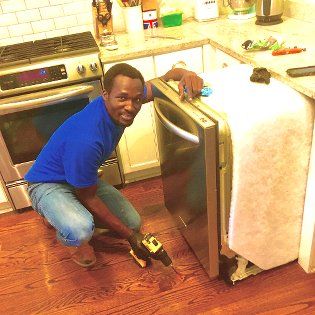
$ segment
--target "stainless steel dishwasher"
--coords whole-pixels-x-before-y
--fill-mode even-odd
[[[153,79],[152,83],[160,92],[160,97],[156,97],[154,102],[163,186],[166,207],[178,225],[178,227],[193,251],[208,274],[212,278],[218,276],[227,282],[233,284],[237,281],[258,273],[263,270],[231,250],[228,245],[228,238],[232,183],[232,164],[233,160],[231,134],[224,112],[219,111],[202,100],[197,98],[190,102],[180,100],[178,93],[178,86],[176,82],[165,82],[159,79]]]
[[[250,216],[265,209],[270,210],[269,202],[265,196],[257,203],[255,198],[259,195],[259,169],[270,156],[270,152],[261,158],[262,163],[256,162],[261,149],[271,148],[272,152],[277,152],[279,145],[286,146],[288,128],[284,128],[271,147],[268,135],[265,139],[260,128],[262,124],[268,125],[270,134],[279,129],[279,124],[274,121],[279,116],[279,123],[290,122],[297,119],[293,113],[303,110],[309,114],[301,114],[301,125],[296,126],[296,130],[300,130],[312,113],[312,107],[296,93],[273,78],[267,91],[264,86],[251,82],[249,78],[254,70],[250,65],[239,65],[216,72],[201,74],[213,93],[208,97],[195,98],[192,102],[181,102],[178,95],[178,83],[156,79],[151,82],[161,92],[154,102],[165,202],[167,208],[177,222],[182,233],[210,277],[219,276],[230,284],[263,271],[264,266],[278,266],[292,260],[296,255],[296,250],[288,250],[286,255],[277,252],[276,245],[274,255],[260,238],[262,233],[261,223],[252,220]],[[289,96],[282,106],[273,103],[275,91]],[[285,243],[289,236],[297,239],[299,232],[293,234],[291,230],[284,230],[280,239]],[[282,171],[277,172],[271,187],[288,171],[284,166]],[[276,215],[269,211],[268,220],[278,221],[280,231],[282,226]],[[265,174],[273,174],[273,160],[270,160]],[[303,212],[303,197],[297,203],[299,215]],[[301,141],[294,130],[290,139],[296,139],[298,148]],[[305,162],[308,162],[308,143],[305,147]],[[262,140],[259,150],[253,145]],[[266,229],[264,239],[268,239],[270,232]],[[296,151],[292,149],[288,154],[293,157]],[[240,196],[249,202],[243,203],[239,201]],[[249,143],[243,139],[252,139]],[[269,107],[265,105],[267,98]],[[297,217],[293,214],[292,221]],[[226,90],[227,85],[232,88]],[[311,125],[307,130],[313,129]],[[286,191],[287,185],[282,190]],[[273,262],[274,257],[278,262]]]
[[[219,217],[219,192],[218,187],[219,183],[217,139],[217,130],[216,123],[188,102],[181,102],[177,92],[173,90],[163,81],[156,79],[151,82],[164,94],[164,98],[155,98],[154,104],[156,117],[158,139],[165,204],[172,216],[178,224],[179,228],[210,277],[217,277],[219,270]]]

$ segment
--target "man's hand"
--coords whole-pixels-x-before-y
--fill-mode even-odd
[[[185,96],[185,92],[187,93],[188,99],[188,100],[192,100],[192,98],[199,95],[203,87],[203,79],[198,76],[195,72],[191,71],[181,68],[174,68],[170,70],[162,77],[160,77],[166,81],[170,80],[179,81],[179,93],[181,100],[183,100]]]
[[[149,256],[149,251],[143,246],[142,241],[144,237],[144,235],[138,232],[136,232],[134,231],[131,236],[127,239],[130,244],[132,249],[137,257],[144,260],[148,260]]]
[[[200,95],[201,91],[203,87],[203,79],[199,77],[196,73],[182,68],[174,68],[169,70],[166,74],[160,77],[162,79],[166,81],[170,80],[179,81],[179,94],[182,101],[185,97],[184,92],[187,92],[188,100],[192,100],[193,97]],[[152,89],[152,85],[149,80],[146,82],[147,94],[144,103],[146,102],[153,101],[154,97]]]
[[[186,92],[188,97],[188,100],[191,101],[194,97],[199,95],[201,90],[203,87],[203,80],[195,73],[191,71],[186,71],[188,72],[184,73],[180,81],[178,86],[179,90],[180,99],[183,100],[185,96],[184,92]]]

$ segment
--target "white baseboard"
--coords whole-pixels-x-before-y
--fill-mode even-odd
[[[6,213],[14,210],[12,209],[14,208],[12,208],[10,203],[7,201],[3,202],[0,202],[0,214]]]
[[[155,167],[153,168],[152,168],[140,171],[124,174],[125,182],[126,184],[146,179],[154,177],[159,176],[161,175],[161,171],[160,167]]]

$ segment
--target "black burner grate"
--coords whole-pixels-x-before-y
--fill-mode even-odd
[[[29,63],[33,61],[54,58],[74,54],[97,51],[99,50],[98,46],[91,32],[80,33],[45,39],[39,40],[32,42],[28,42],[0,47],[0,66],[11,64]]]
[[[24,62],[28,61],[32,56],[33,50],[33,42],[23,42],[25,43],[11,45],[0,47],[0,63],[9,63],[17,61]]]

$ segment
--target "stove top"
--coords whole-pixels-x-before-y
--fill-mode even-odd
[[[40,40],[32,42],[27,42],[0,47],[0,67],[22,64],[32,63],[34,62],[71,55],[81,54],[93,52],[98,52],[99,50],[98,46],[91,32],[85,32]]]
[[[78,84],[95,81],[99,81],[103,75],[101,62],[99,57],[100,51],[98,46],[91,32],[84,32],[75,34],[22,43],[0,47],[0,99],[6,97],[29,93],[47,89],[66,86],[72,84]]]

